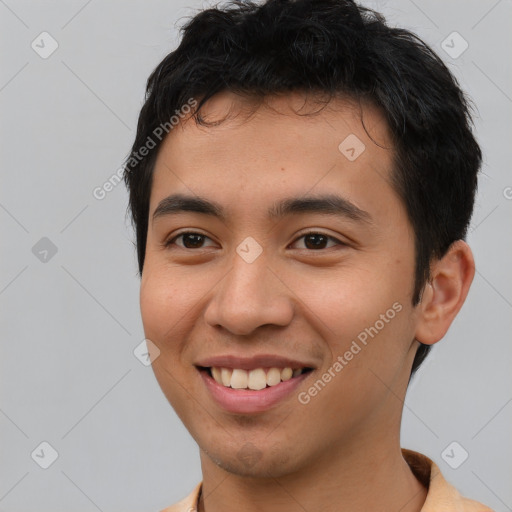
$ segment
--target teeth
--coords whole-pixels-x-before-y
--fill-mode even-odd
[[[225,386],[229,387],[231,382],[232,370],[226,368],[222,368],[221,371],[221,380],[220,382],[216,379],[218,383],[222,384]]]
[[[288,367],[289,368],[283,368],[281,371],[281,380],[286,381],[292,378],[293,372],[293,370],[292,369]]]
[[[266,387],[267,383],[265,371],[261,369],[255,369],[250,371],[248,375],[248,388],[252,390],[260,390]]]
[[[247,388],[248,380],[248,374],[245,370],[239,369],[234,369],[231,378],[231,387],[235,389],[242,389]]]
[[[259,390],[263,389],[267,386],[274,386],[283,381],[289,380],[302,374],[303,369],[294,369],[287,367],[281,369],[273,367],[267,370],[259,368],[248,371],[241,369],[235,369],[212,367],[211,372],[212,376],[217,383],[235,389],[244,389]]]
[[[221,370],[220,369],[216,367],[212,367],[211,370],[213,378],[219,383],[222,383],[221,372]]]
[[[270,386],[274,386],[280,383],[281,381],[281,371],[277,368],[270,368],[267,374],[267,384]]]

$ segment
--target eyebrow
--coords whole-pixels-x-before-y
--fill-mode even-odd
[[[347,199],[334,194],[317,195],[287,198],[276,203],[267,210],[268,219],[280,219],[289,215],[295,214],[316,213],[337,216],[373,226],[373,220],[369,213],[361,209]],[[190,196],[182,194],[173,194],[160,201],[152,216],[152,222],[161,217],[187,212],[200,213],[214,217],[226,223],[227,217],[224,209],[219,203],[197,196]]]

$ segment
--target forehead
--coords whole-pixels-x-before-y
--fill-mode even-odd
[[[377,145],[392,149],[392,144],[387,124],[378,107],[348,97],[336,96],[328,101],[320,96],[298,92],[268,96],[260,99],[224,91],[209,99],[201,108],[200,115],[206,124],[196,123],[190,116],[173,128],[163,143],[163,147],[171,148],[177,145],[193,150],[197,144],[207,144],[211,146],[222,139],[223,145],[217,149],[221,151],[237,144],[233,136],[236,132],[237,138],[252,138],[255,147],[261,152],[265,149],[275,151],[280,146],[284,151],[289,145],[306,147],[314,145],[336,150],[339,145],[332,143],[343,141],[346,136],[351,134],[356,135],[361,139],[371,138]],[[272,147],[268,146],[269,139],[273,142]],[[257,145],[263,142],[263,146]]]
[[[212,126],[200,126],[192,118],[174,127],[161,145],[155,165],[149,212],[151,216],[160,201],[171,193],[183,193],[214,197],[221,203],[237,204],[245,197],[243,207],[255,206],[266,198],[274,201],[280,195],[287,197],[311,192],[326,193],[342,190],[356,203],[363,199],[365,188],[369,195],[382,193],[384,187],[391,193],[390,179],[393,151],[387,125],[377,108],[348,99],[336,98],[327,104],[314,97],[305,98],[304,94],[294,93],[265,98],[263,104],[225,91],[211,98],[201,110],[201,117]]]

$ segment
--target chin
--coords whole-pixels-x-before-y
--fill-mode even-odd
[[[203,450],[205,456],[210,458],[212,462],[227,472],[240,476],[254,478],[277,478],[291,473],[295,470],[289,456],[284,449],[280,448],[274,449],[268,447],[261,450],[249,441],[241,446],[238,450],[228,454],[224,451],[220,453],[216,451],[212,452]]]

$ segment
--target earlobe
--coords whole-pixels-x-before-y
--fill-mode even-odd
[[[431,280],[425,286],[420,303],[417,307],[418,313],[415,338],[423,344],[431,345],[442,339],[462,306],[466,298],[475,273],[475,265],[471,249],[464,241],[458,240],[452,244],[444,256],[433,264],[431,270]]]

